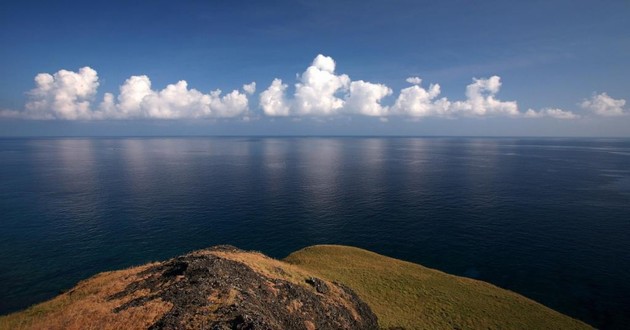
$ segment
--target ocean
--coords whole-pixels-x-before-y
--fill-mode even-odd
[[[95,273],[172,257],[185,252],[219,244],[229,244],[282,258],[293,251],[312,244],[340,244],[356,246],[454,274],[482,280],[519,293],[600,328],[625,328],[630,322],[630,139],[490,138],[265,137],[144,138],[0,138],[0,314],[6,314],[54,296]]]

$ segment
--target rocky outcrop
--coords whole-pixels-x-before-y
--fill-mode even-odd
[[[286,270],[280,267],[267,274],[256,269],[258,265],[250,265],[237,259],[249,253],[230,246],[220,246],[187,254],[155,265],[139,273],[140,279],[128,285],[121,291],[109,296],[108,299],[127,301],[114,309],[115,314],[131,308],[139,307],[152,301],[168,302],[172,307],[157,319],[149,328],[154,329],[336,329],[378,329],[377,318],[367,305],[350,289],[342,285],[325,281],[312,276],[303,278],[300,282],[295,280],[301,274],[291,274],[292,270]],[[259,254],[251,254],[256,258],[267,258]]]

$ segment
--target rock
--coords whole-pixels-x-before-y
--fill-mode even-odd
[[[281,269],[278,276],[270,276],[258,270],[257,265],[221,257],[221,253],[239,254],[245,258],[249,253],[230,246],[219,246],[210,249],[194,252],[157,264],[140,273],[142,279],[132,283],[120,292],[113,294],[108,298],[128,301],[112,311],[118,313],[132,307],[140,306],[157,299],[172,304],[172,308],[162,315],[148,328],[153,329],[194,329],[198,328],[221,329],[378,329],[377,318],[367,305],[350,289],[337,283],[330,283],[314,277],[307,277],[301,282],[309,285],[301,285],[288,279],[289,270]],[[257,258],[267,258],[258,254]],[[130,300],[123,297],[135,297]]]
[[[308,284],[312,285],[316,290],[319,293],[325,294],[329,292],[329,289],[325,283],[325,282],[317,278],[313,277],[308,277],[305,282]]]

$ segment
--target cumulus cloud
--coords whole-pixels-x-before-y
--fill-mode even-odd
[[[437,99],[440,93],[440,84],[431,84],[428,89],[421,87],[422,80],[418,77],[409,77],[406,81],[415,85],[402,89],[393,107],[392,113],[400,115],[406,115],[416,117],[437,117],[454,118],[458,116],[473,116],[477,117],[490,116],[507,116],[516,117],[520,115],[516,101],[502,101],[496,98],[496,94],[499,92],[501,85],[500,77],[495,76],[485,79],[473,79],[473,82],[466,87],[466,99],[462,101],[451,102],[445,97]]]
[[[519,116],[517,103],[514,101],[500,101],[494,97],[499,92],[501,85],[500,76],[493,76],[487,79],[473,79],[473,83],[469,84],[466,88],[466,101],[460,101],[453,103],[453,112],[460,112],[465,115],[470,116],[503,115],[514,116]]]
[[[256,90],[256,83],[254,82],[249,83],[251,84],[247,84],[243,85],[243,89],[245,92],[246,93],[250,95],[254,94]]]
[[[93,106],[94,100],[99,84],[97,72],[89,67],[85,67],[76,72],[61,70],[54,74],[40,73],[35,78],[36,87],[27,94],[29,98],[24,111],[2,110],[0,116],[33,119],[55,119],[78,120],[148,118],[162,119],[232,117],[246,114],[248,110],[248,100],[247,95],[236,90],[224,95],[220,90],[203,93],[195,89],[189,89],[186,81],[182,80],[174,84],[170,84],[161,90],[153,90],[148,76],[132,76],[120,86],[118,98],[111,93],[105,93],[102,100],[98,106]],[[255,91],[255,82],[243,86],[246,93]]]
[[[283,84],[281,79],[274,79],[270,86],[264,91],[260,95],[260,101],[259,103],[265,114],[269,116],[288,116],[290,108],[287,100],[285,96],[285,92],[288,86],[285,84]]]
[[[520,116],[516,101],[502,101],[496,98],[501,86],[500,76],[493,76],[487,79],[475,79],[466,89],[466,99],[462,101],[452,102],[445,98],[438,98],[440,91],[440,84],[432,84],[426,89],[421,86],[422,81],[421,77],[409,77],[405,80],[413,86],[401,90],[392,106],[383,105],[384,99],[393,94],[392,89],[383,84],[367,82],[362,80],[352,81],[348,75],[335,73],[336,64],[333,58],[319,54],[312,63],[298,78],[293,97],[287,97],[286,93],[288,85],[277,79],[260,95],[260,106],[266,115],[275,116],[326,116],[344,114],[356,114],[382,117],[392,115],[420,117],[432,116],[453,118],[459,116]]]
[[[334,71],[336,66],[334,60],[330,57],[324,56],[320,54],[314,59],[312,63],[300,77],[300,81],[295,85],[296,89],[294,103],[295,111],[301,115],[332,115],[337,114],[344,105],[344,100],[338,97],[337,93],[346,91],[350,83],[350,78],[346,75],[336,75]]]
[[[392,112],[394,114],[418,117],[435,116],[448,117],[452,117],[451,104],[445,97],[435,101],[434,100],[440,93],[440,84],[430,84],[428,91],[420,86],[421,79],[416,77],[406,79],[409,83],[411,79],[415,85],[407,88],[402,89],[393,107]]]
[[[570,111],[554,108],[545,108],[538,111],[532,109],[528,109],[523,115],[523,117],[528,118],[542,118],[547,117],[559,119],[564,119],[568,120],[575,119],[579,119],[580,116]]]
[[[146,76],[131,76],[120,88],[118,102],[114,102],[113,94],[105,94],[104,99],[95,115],[97,119],[112,118],[119,119],[134,118],[174,119],[193,118],[233,117],[245,114],[248,109],[248,100],[245,94],[235,90],[225,95],[219,90],[203,93],[195,89],[189,89],[186,81],[182,80],[174,84],[170,84],[161,90],[152,90],[150,78]]]
[[[421,78],[417,77],[408,77],[405,81],[411,84],[417,85],[421,84],[422,80]]]
[[[582,108],[589,110],[598,115],[605,116],[620,116],[626,114],[625,110],[623,108],[626,102],[626,99],[615,99],[609,96],[605,92],[600,94],[594,94],[590,99],[586,99],[580,104]]]
[[[392,94],[392,90],[385,85],[372,83],[361,80],[357,81],[351,81],[350,86],[349,93],[346,99],[345,109],[346,108],[348,112],[369,116],[387,116],[389,108],[380,104],[380,103],[383,98]]]
[[[24,111],[18,111],[10,109],[0,109],[0,118],[25,118],[24,113]]]
[[[286,93],[287,85],[282,83],[281,79],[275,79],[272,83],[260,96],[260,106],[266,115],[275,116],[328,116],[342,114],[358,114],[370,116],[384,116],[388,114],[389,108],[381,105],[382,99],[392,94],[392,89],[382,84],[377,84],[360,80],[352,82],[348,75],[335,73],[336,65],[335,61],[330,57],[318,54],[309,67],[299,76],[298,81],[295,85],[295,92],[292,99],[287,98]]]
[[[465,98],[453,101],[441,96],[441,86],[436,83],[424,88],[421,77],[412,76],[405,79],[411,86],[401,89],[397,96],[388,85],[360,80],[353,80],[347,75],[336,72],[336,63],[331,57],[318,54],[304,72],[298,75],[289,96],[289,86],[280,79],[274,79],[267,89],[259,93],[259,106],[265,116],[293,116],[296,121],[301,116],[320,117],[343,115],[358,115],[379,117],[385,121],[387,116],[426,117],[440,117],[447,118],[501,116],[517,118],[539,118],[576,119],[581,117],[570,111],[555,108],[531,109],[520,113],[516,101],[502,101],[497,96],[502,86],[501,78],[497,76],[472,80],[465,90]],[[97,72],[89,67],[83,67],[76,72],[61,70],[54,74],[40,73],[35,78],[35,88],[27,93],[28,100],[23,111],[0,109],[0,117],[36,119],[60,119],[73,120],[149,118],[162,119],[241,117],[246,120],[252,118],[248,98],[256,93],[256,83],[243,84],[242,90],[234,90],[224,95],[219,89],[205,93],[190,87],[184,79],[159,90],[153,87],[150,79],[147,75],[130,76],[119,88],[118,94],[105,92],[101,101],[95,100],[99,83]],[[623,109],[626,101],[622,99],[613,99],[605,93],[596,94],[580,103],[582,107],[602,116],[618,116],[628,113]]]
[[[34,78],[36,87],[28,93],[29,99],[25,107],[25,111],[24,116],[36,119],[89,119],[91,115],[90,104],[96,93],[99,85],[97,72],[89,67],[83,67],[77,72],[61,70],[54,74],[40,73]]]
[[[146,76],[131,76],[120,88],[117,104],[114,100],[113,94],[105,94],[104,99],[95,115],[96,118],[114,118],[118,119],[129,118],[145,118],[168,119],[195,118],[226,117],[234,117],[244,114],[248,108],[248,100],[245,94],[235,90],[223,96],[221,90],[216,90],[206,94],[194,89],[189,89],[186,81],[182,80],[174,84],[170,84],[160,91],[152,90],[150,78]]]
[[[108,105],[118,114],[124,117],[128,117],[141,116],[142,109],[141,104],[145,97],[149,97],[150,95],[155,94],[151,87],[151,82],[148,76],[143,75],[141,76],[133,76],[127,79],[119,89],[120,92],[118,98],[119,103]]]

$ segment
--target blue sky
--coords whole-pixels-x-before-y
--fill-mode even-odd
[[[0,136],[35,135],[417,135],[630,136],[630,1],[561,1],[133,1],[5,1],[0,6]]]

